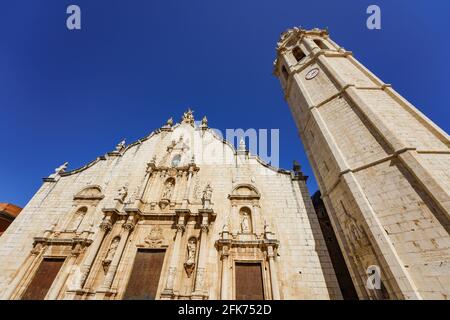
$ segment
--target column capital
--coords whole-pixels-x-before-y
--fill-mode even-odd
[[[124,223],[122,227],[125,230],[129,232],[133,230],[135,226],[134,222],[130,221],[128,221]]]
[[[176,226],[177,232],[183,233],[184,232],[186,228],[184,224],[177,224]]]
[[[103,221],[100,225],[99,227],[101,231],[107,232],[111,230],[112,228],[112,223],[109,221]]]

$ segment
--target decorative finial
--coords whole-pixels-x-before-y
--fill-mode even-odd
[[[184,112],[182,119],[182,123],[187,123],[189,124],[194,125],[194,118],[193,113],[195,112],[190,109],[192,108],[189,108],[188,111]]]
[[[246,151],[246,146],[244,138],[241,138],[240,140],[239,147],[239,151]]]
[[[268,220],[264,220],[264,229],[265,233],[267,233],[271,232],[270,227],[267,221]]]
[[[172,117],[168,119],[166,123],[166,127],[170,128],[171,127],[172,127],[174,122],[173,117]]]
[[[206,116],[204,116],[202,120],[202,125],[201,123],[202,127],[208,127],[208,120]]]
[[[295,161],[294,159],[293,166],[293,170],[295,173],[299,173],[301,170],[301,166],[296,159]]]
[[[123,140],[116,145],[115,151],[118,152],[122,151],[125,147],[126,142],[124,138]]]
[[[52,174],[47,178],[52,179],[56,179],[60,174],[65,172],[67,168],[68,164],[68,162],[66,162],[64,163],[58,167],[54,169],[55,173]]]

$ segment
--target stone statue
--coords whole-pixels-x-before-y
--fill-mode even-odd
[[[116,145],[115,151],[118,152],[122,151],[123,149],[124,147],[125,149],[125,140],[124,138],[121,142]]]
[[[118,191],[117,199],[120,199],[122,202],[126,200],[125,199],[128,193],[128,190],[126,186],[122,186]]]
[[[110,247],[108,251],[105,260],[104,258],[104,262],[108,262],[110,263],[113,259],[119,243],[120,239],[119,237],[115,237],[112,241]]]
[[[186,265],[191,265],[195,264],[195,256],[197,244],[196,243],[196,239],[194,238],[190,238],[187,245],[188,253],[188,257],[186,261]]]
[[[211,183],[208,183],[205,188],[203,192],[203,200],[211,200],[212,196],[213,189],[212,188],[210,184]]]
[[[166,181],[165,189],[162,196],[163,199],[171,199],[174,185],[172,181],[170,179],[167,183]]]
[[[184,267],[188,277],[189,279],[195,267],[195,258],[197,246],[197,240],[193,237],[191,237],[188,241],[187,248],[188,252],[188,256],[186,262],[184,263]]]
[[[249,233],[250,231],[250,223],[248,213],[245,212],[244,211],[243,216],[241,223],[241,228],[243,233]]]
[[[67,230],[73,231],[77,230],[81,223],[83,219],[86,212],[87,211],[82,210],[78,210],[73,217],[67,228]]]

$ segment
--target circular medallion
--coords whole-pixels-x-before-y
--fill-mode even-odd
[[[305,76],[306,81],[307,80],[310,80],[316,77],[319,73],[319,69],[318,68],[314,68],[309,71],[308,72]]]

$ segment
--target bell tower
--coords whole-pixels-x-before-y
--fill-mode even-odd
[[[352,52],[346,50],[330,39],[327,31],[318,29],[308,30],[293,28],[283,33],[277,45],[277,58],[274,64],[274,73],[279,79],[297,126],[303,144],[321,190],[322,196],[360,299],[450,299],[450,238],[449,234],[450,200],[450,143],[448,134],[441,129],[395,91],[389,84],[385,84],[353,57]]]

